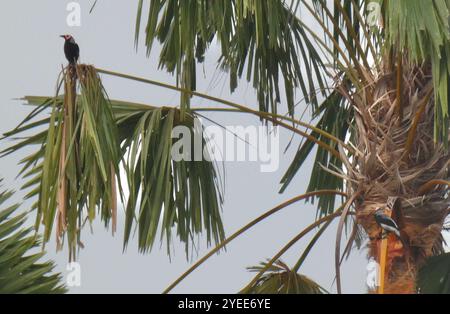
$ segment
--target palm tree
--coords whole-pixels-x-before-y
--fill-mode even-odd
[[[54,266],[53,262],[41,262],[45,252],[31,252],[41,245],[39,237],[30,234],[33,232],[32,228],[22,228],[26,221],[27,213],[17,214],[13,217],[11,217],[17,210],[19,206],[16,204],[0,210],[0,294],[35,294],[64,293],[66,290],[63,284],[61,284],[61,275],[58,273],[52,273]],[[0,205],[2,205],[10,199],[12,192],[1,191],[0,194]]]
[[[44,224],[44,240],[48,242],[55,219],[58,239],[67,234],[71,257],[75,258],[83,225],[99,213],[107,225],[116,226],[117,193],[126,204],[125,247],[128,243],[133,226],[137,227],[139,249],[145,253],[151,249],[159,230],[169,245],[174,227],[187,252],[193,235],[206,231],[208,244],[213,240],[216,247],[196,263],[165,291],[170,290],[197,267],[235,238],[262,220],[298,201],[317,199],[317,220],[295,237],[272,258],[251,270],[258,274],[242,291],[247,293],[272,292],[325,292],[322,288],[298,272],[315,243],[332,221],[339,218],[335,249],[336,289],[341,294],[340,264],[354,246],[360,247],[368,239],[369,255],[380,263],[380,284],[377,293],[448,292],[448,268],[448,255],[444,254],[442,232],[449,212],[448,189],[449,67],[446,60],[450,53],[449,0],[333,0],[260,1],[255,0],[207,1],[151,0],[145,30],[145,44],[149,56],[155,40],[161,43],[160,66],[178,77],[176,86],[84,65],[63,70],[55,97],[26,97],[26,101],[38,107],[15,129],[4,136],[10,137],[37,127],[44,128],[3,152],[8,155],[25,146],[39,144],[39,149],[24,160],[22,174],[29,179],[25,187],[34,187],[27,197],[38,197],[35,207],[38,213],[37,225]],[[241,112],[258,116],[265,123],[271,123],[287,129],[305,138],[281,182],[284,191],[316,146],[317,152],[307,192],[270,210],[225,239],[220,214],[222,194],[217,170],[213,162],[177,162],[171,159],[172,140],[170,132],[174,126],[183,125],[198,133],[192,120],[206,110]],[[196,91],[196,64],[202,62],[209,47],[217,42],[221,49],[220,68],[230,74],[230,90],[234,90],[243,76],[254,84],[259,104],[258,110]],[[109,100],[98,74],[110,75],[180,91],[180,107],[160,107]],[[296,264],[290,268],[279,259],[296,242],[315,229],[315,235]],[[380,208],[397,222],[401,233],[399,238],[392,235],[383,238],[372,214]],[[296,94],[301,94],[314,119],[310,124],[298,120]],[[193,107],[190,102],[191,97],[201,97],[219,105],[212,109]],[[139,0],[136,27],[136,48],[141,29],[144,1]],[[345,226],[352,226],[343,251],[341,246]],[[126,200],[120,188],[125,181],[131,191]],[[429,257],[440,271],[431,276],[432,266],[425,266]],[[278,114],[281,102],[287,103],[288,115]],[[125,178],[117,175],[121,165],[126,171]],[[37,118],[39,114],[49,110],[51,117]],[[336,196],[342,196],[342,204],[336,206]],[[59,95],[64,85],[64,96]]]

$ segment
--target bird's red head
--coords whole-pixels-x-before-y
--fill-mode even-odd
[[[73,37],[70,35],[61,35],[60,37],[64,38],[66,41],[71,40]]]

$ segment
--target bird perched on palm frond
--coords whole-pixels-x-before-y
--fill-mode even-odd
[[[80,50],[78,45],[72,35],[61,35],[60,37],[64,38],[65,42],[64,47],[64,52],[66,57],[69,62],[70,65],[75,65],[77,62],[79,58]]]

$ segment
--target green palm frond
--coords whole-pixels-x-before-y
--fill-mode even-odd
[[[194,126],[195,116],[188,113],[183,121],[179,109],[150,106],[120,101],[109,100],[94,67],[79,66],[77,71],[80,82],[80,93],[73,102],[72,88],[66,86],[66,95],[51,98],[31,96],[24,99],[37,108],[15,129],[5,134],[6,139],[25,134],[19,141],[1,153],[6,155],[28,146],[38,146],[37,150],[19,162],[22,166],[21,173],[27,181],[23,187],[29,191],[25,198],[40,197],[33,207],[38,209],[37,228],[43,223],[45,228],[44,241],[48,242],[56,219],[56,232],[60,238],[68,232],[68,244],[71,249],[70,257],[75,258],[76,249],[81,240],[81,231],[86,220],[92,222],[98,212],[107,226],[112,220],[113,232],[116,224],[117,199],[116,188],[123,195],[120,186],[119,165],[123,165],[130,193],[126,203],[126,214],[124,248],[128,243],[136,225],[138,232],[138,246],[141,252],[149,251],[158,237],[158,229],[162,230],[159,238],[166,239],[168,251],[174,229],[179,239],[185,244],[187,257],[194,236],[205,232],[208,246],[212,241],[217,244],[225,238],[221,217],[223,194],[220,188],[220,179],[214,163],[203,158],[199,161],[190,160],[172,161],[172,131],[174,127],[182,125],[190,130],[193,142],[199,135],[203,149],[208,146],[201,128]],[[41,118],[39,114],[50,110],[52,115]],[[30,130],[36,131],[28,136]]]
[[[363,66],[369,66],[368,58],[378,52],[372,42],[372,36],[362,14],[367,6],[363,1],[355,0],[335,1],[332,5],[326,0],[304,1],[257,1],[251,0],[217,1],[213,4],[208,1],[157,1],[151,0],[146,27],[145,45],[149,54],[156,39],[164,46],[160,54],[160,66],[171,72],[176,72],[180,85],[186,89],[195,89],[195,55],[201,63],[212,41],[217,39],[221,46],[220,66],[230,71],[231,91],[237,86],[237,78],[247,73],[247,80],[252,82],[257,91],[260,112],[277,112],[277,106],[280,100],[279,79],[283,77],[286,100],[290,115],[294,115],[294,92],[297,88],[305,98],[306,104],[312,104],[313,117],[319,120],[317,128],[332,134],[340,140],[345,142],[353,120],[353,112],[343,96],[333,88],[327,89],[322,81],[325,73],[337,84],[350,89],[364,85]],[[327,189],[342,189],[342,179],[328,172],[324,168],[343,173],[341,158],[318,146],[308,191]],[[298,152],[281,181],[281,193],[286,189],[316,145],[310,141],[306,141],[299,147]],[[331,212],[335,206],[335,196],[319,196],[318,204],[319,218]],[[138,44],[144,0],[139,2],[136,30],[136,44]],[[298,14],[316,19],[319,31],[314,30],[303,22]],[[314,131],[309,134],[337,150],[338,145]],[[326,98],[319,107],[318,93]],[[329,68],[324,72],[324,60],[328,60]],[[181,30],[189,36],[178,37]],[[188,77],[190,82],[183,82]]]
[[[204,159],[196,161],[194,157],[194,137],[201,138],[203,148],[207,144],[200,129],[194,124],[195,116],[189,114],[181,121],[179,109],[167,108],[155,108],[136,110],[125,115],[121,113],[118,122],[122,144],[122,150],[129,152],[125,162],[130,192],[126,210],[125,235],[125,245],[128,243],[134,220],[138,226],[139,249],[144,252],[151,248],[155,240],[160,223],[162,223],[162,238],[165,234],[169,245],[173,227],[176,226],[177,235],[186,245],[186,254],[191,238],[205,230],[208,244],[213,240],[216,244],[224,239],[224,230],[220,216],[223,197],[219,187],[218,175],[213,162]],[[186,152],[191,158],[177,161],[173,160],[171,154],[175,140],[172,136],[172,130],[178,126],[185,126],[191,134],[191,145],[192,151]]]
[[[278,261],[270,266],[268,270],[264,274],[254,285],[241,291],[241,293],[248,294],[327,294],[328,292],[318,284],[307,277],[292,270],[285,264],[281,261]],[[266,263],[261,263],[261,266],[256,266],[248,268],[250,272],[259,272],[266,267]]]
[[[352,108],[348,105],[343,96],[336,92],[334,92],[325,99],[314,114],[313,118],[319,118],[316,128],[323,130],[344,142],[351,130],[351,126],[353,122],[353,113]],[[342,171],[342,160],[318,146],[308,188],[308,192],[329,189],[343,190],[343,179],[323,169],[328,168],[332,170]],[[312,152],[316,145],[310,141],[304,141],[300,146],[289,167],[281,180],[282,187],[280,193],[284,192]],[[317,207],[319,211],[319,217],[322,217],[332,212],[335,207],[335,195],[321,195],[317,197],[319,200]],[[328,138],[312,130],[311,135],[329,145],[334,149],[338,150],[338,143],[332,141]],[[310,200],[314,202],[314,196]]]
[[[43,262],[39,261],[44,257],[45,252],[31,253],[32,251],[36,251],[40,244],[39,238],[33,235],[31,228],[22,228],[26,221],[26,213],[13,215],[17,212],[18,205],[13,205],[5,209],[0,209],[0,294],[33,294],[56,293],[63,293],[67,291],[61,282],[62,278],[60,273],[52,273],[54,268],[54,262]],[[13,193],[4,191],[0,193],[0,205],[3,206],[11,197]]]
[[[386,48],[394,53],[405,53],[410,57],[411,61],[416,63],[429,62],[432,68],[435,99],[435,140],[441,142],[448,147],[449,109],[449,98],[448,91],[450,72],[450,67],[448,61],[450,57],[450,27],[448,18],[450,14],[450,0],[444,0],[423,1],[419,0],[405,0],[393,1],[379,0],[384,9],[385,32]]]
[[[235,0],[229,1],[185,1],[151,0],[146,25],[145,44],[149,55],[156,39],[163,45],[160,55],[160,66],[177,75],[177,83],[188,90],[196,90],[196,62],[202,62],[209,47],[215,39],[219,42],[221,49],[220,66],[230,72],[230,91],[236,89],[238,78],[244,77],[252,82],[257,91],[260,111],[276,113],[283,93],[278,89],[282,78],[285,88],[284,95],[287,101],[290,115],[294,115],[294,91],[298,86],[309,103],[317,104],[316,93],[317,85],[322,91],[326,85],[322,80],[324,65],[312,40],[294,14],[291,7],[284,1]],[[144,1],[139,0],[136,24],[136,45],[138,44]],[[189,95],[183,94],[181,104],[182,111],[189,107]]]
[[[27,139],[3,152],[8,154],[27,145],[39,144],[41,149],[23,160],[24,165],[22,172],[26,178],[31,177],[24,187],[36,186],[26,197],[38,195],[36,229],[43,223],[44,229],[44,241],[49,242],[55,221],[57,237],[59,246],[63,236],[67,234],[70,258],[75,260],[77,246],[80,242],[80,232],[86,219],[93,222],[97,209],[106,225],[112,220],[114,232],[117,208],[116,191],[116,175],[118,171],[120,152],[118,142],[117,128],[111,111],[107,97],[100,80],[93,67],[79,65],[76,70],[80,84],[80,95],[76,97],[76,86],[73,80],[71,70],[67,69],[63,79],[58,85],[64,85],[64,98],[60,97],[45,100],[36,107],[40,112],[51,107],[51,117],[34,122],[28,116],[22,127],[4,135],[9,137],[20,133],[27,129],[47,124],[47,130],[39,131],[39,137],[32,143]]]
[[[395,63],[398,55],[407,55],[414,63],[429,63],[432,68],[435,97],[435,140],[448,146],[449,108],[448,86],[450,69],[447,65],[448,55],[450,51],[450,31],[448,19],[450,0],[427,1],[417,0],[382,1],[359,1],[353,0],[335,1],[315,0],[313,6],[308,0],[297,0],[297,7],[307,9],[321,27],[318,31],[309,30],[311,35],[323,33],[325,38],[322,43],[317,38],[318,48],[323,48],[334,63],[335,76],[329,77],[336,82],[319,108],[313,111],[313,118],[319,119],[317,127],[332,134],[345,142],[352,138],[352,131],[354,124],[353,110],[346,98],[351,97],[352,93],[362,89],[369,90],[370,82],[365,82],[366,71],[376,71],[381,55],[393,55],[392,68],[402,71]],[[307,191],[318,189],[342,189],[342,179],[323,169],[328,168],[341,174],[344,170],[341,161],[335,158],[319,147],[317,151]],[[286,189],[308,156],[314,152],[315,143],[305,142],[300,146],[296,155],[281,181],[281,193]],[[322,216],[334,208],[334,196],[320,196],[318,203],[319,216]],[[369,25],[367,18],[367,9],[369,4],[378,5],[380,16]],[[397,86],[398,90],[402,90],[402,86]],[[395,101],[402,102],[401,97]],[[322,137],[323,143],[328,141]],[[319,136],[312,131],[313,136]]]
[[[432,257],[427,260],[425,265],[420,269],[417,282],[417,288],[419,293],[426,294],[450,294],[450,253],[444,254]]]

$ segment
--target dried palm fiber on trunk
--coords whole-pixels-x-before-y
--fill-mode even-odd
[[[420,193],[421,187],[432,180],[449,178],[448,167],[449,155],[441,144],[434,143],[434,100],[433,81],[429,65],[411,66],[404,57],[400,67],[387,57],[383,62],[384,67],[376,73],[372,71],[365,72],[366,87],[360,91],[350,94],[344,88],[340,90],[346,95],[355,110],[356,128],[353,139],[354,145],[362,154],[356,155],[347,161],[347,189],[349,194],[361,191],[361,197],[356,204],[357,220],[369,236],[369,255],[378,258],[380,243],[380,229],[373,218],[374,211],[378,208],[388,209],[388,197],[395,197],[401,200],[400,214],[398,218],[399,226],[407,247],[403,247],[402,243],[393,235],[388,236],[388,243],[386,267],[385,293],[414,293],[416,273],[427,257],[443,251],[443,242],[441,232],[445,218],[449,212],[448,186],[437,185],[425,193]]]

